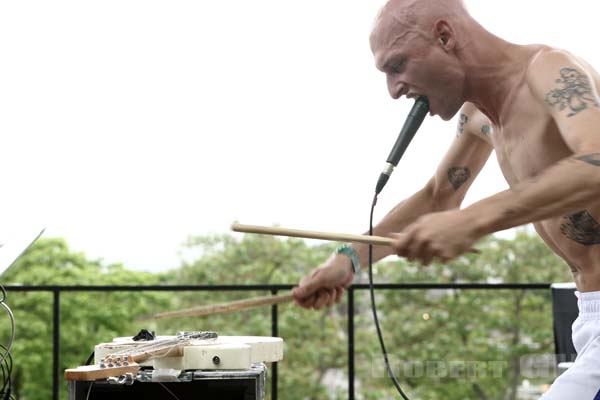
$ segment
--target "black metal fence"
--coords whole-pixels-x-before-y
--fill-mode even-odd
[[[59,362],[60,346],[60,307],[61,293],[66,292],[132,292],[151,291],[176,292],[191,291],[195,292],[212,291],[231,292],[238,291],[267,291],[274,295],[283,290],[291,290],[293,285],[286,284],[274,285],[181,285],[163,286],[159,285],[137,286],[6,286],[7,291],[16,292],[50,292],[53,296],[53,375],[52,400],[59,400],[59,388],[62,383],[62,373]],[[419,290],[442,289],[481,290],[550,290],[550,284],[542,283],[540,284],[375,284],[375,290]],[[357,284],[350,287],[347,291],[347,324],[348,346],[348,396],[350,400],[355,400],[355,364],[354,341],[354,322],[355,310],[354,295],[355,291],[368,290],[369,286],[365,284]],[[273,363],[271,370],[271,399],[278,400],[278,375],[277,364]],[[275,304],[271,309],[271,336],[278,336],[278,308]]]

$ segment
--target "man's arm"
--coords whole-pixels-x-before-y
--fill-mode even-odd
[[[468,190],[490,156],[493,148],[484,138],[489,133],[491,128],[488,119],[473,105],[467,102],[461,111],[456,134],[456,138],[440,163],[434,175],[421,190],[396,206],[388,213],[374,229],[374,235],[381,236],[388,236],[392,233],[399,232],[422,216],[430,213],[459,208]],[[386,246],[374,246],[373,257],[374,262],[394,253],[393,248]],[[359,256],[362,265],[366,265],[368,256],[368,245],[358,244],[352,244]]]
[[[421,216],[430,213],[459,207],[468,189],[490,155],[492,147],[485,139],[485,134],[489,134],[489,121],[471,104],[465,106],[462,112],[456,138],[431,179],[424,188],[392,209],[373,230],[375,235],[388,236],[393,232],[398,232]],[[338,254],[330,258],[304,278],[294,292],[297,304],[303,307],[317,309],[339,300],[344,290],[353,281],[353,272],[350,259],[346,255]],[[389,246],[374,246],[373,260],[376,261],[394,252]],[[368,246],[354,243],[353,247],[357,252],[362,266],[367,264]]]
[[[536,178],[522,183],[511,189],[474,204],[464,211],[477,225],[480,234],[486,234],[527,223],[546,219],[580,211],[591,202],[598,201],[600,193],[600,102],[596,86],[585,66],[572,56],[562,51],[551,51],[538,57],[531,66],[528,75],[528,83],[535,96],[547,109],[556,123],[565,142],[574,154],[544,171]]]

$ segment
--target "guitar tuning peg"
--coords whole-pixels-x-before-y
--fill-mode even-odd
[[[119,384],[119,378],[117,377],[108,377],[107,380],[108,383],[111,384]]]
[[[126,385],[133,385],[134,382],[136,377],[131,373],[126,373],[124,376],[123,383]]]

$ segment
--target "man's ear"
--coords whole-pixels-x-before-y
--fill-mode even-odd
[[[449,51],[453,50],[456,44],[456,39],[454,30],[448,22],[444,20],[437,20],[434,25],[434,34],[437,42],[445,51]]]

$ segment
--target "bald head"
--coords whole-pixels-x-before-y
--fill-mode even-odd
[[[466,70],[463,65],[464,49],[476,33],[474,28],[479,26],[470,16],[462,0],[389,0],[377,17],[370,39],[371,48],[374,55],[377,68],[385,73],[389,92],[395,100],[403,96],[414,97],[421,95],[429,98],[431,114],[436,114],[446,120],[452,118],[464,103],[466,82]]]
[[[375,40],[393,41],[403,39],[411,40],[419,38],[426,40],[431,40],[435,38],[433,27],[436,21],[443,20],[457,27],[467,20],[471,19],[463,0],[389,0],[380,11],[376,19],[371,36],[371,46]]]
[[[436,14],[441,17],[463,13],[467,12],[466,7],[463,0],[389,0],[383,7],[381,11],[390,13],[401,12],[411,12],[416,15],[421,14]]]

